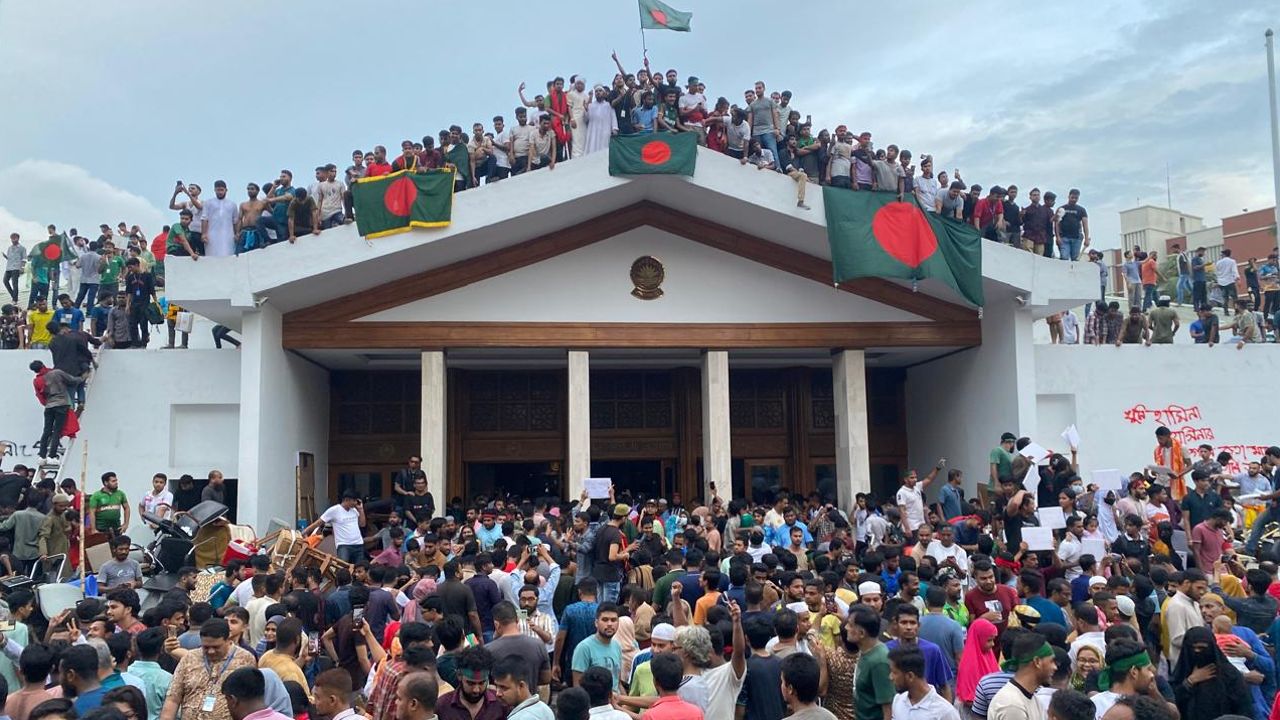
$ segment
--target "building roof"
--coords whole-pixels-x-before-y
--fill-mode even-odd
[[[300,239],[294,246],[283,243],[236,257],[170,262],[166,270],[170,300],[223,324],[238,329],[241,315],[267,302],[285,314],[311,308],[500,251],[577,226],[599,224],[606,228],[626,210],[644,206],[651,213],[669,209],[674,217],[693,216],[790,251],[801,261],[821,260],[830,271],[830,250],[826,235],[822,192],[812,185],[807,200],[812,210],[796,208],[794,181],[781,174],[758,170],[701,147],[694,177],[656,175],[625,178],[609,176],[607,153],[598,153],[459,194],[454,199],[450,227],[415,231],[369,241],[360,238],[351,224]],[[984,289],[988,303],[1015,301],[1032,307],[1037,317],[1088,301],[1096,295],[1097,271],[1091,264],[1050,260],[992,242],[983,242]],[[925,279],[914,289],[909,282],[883,281],[948,303],[963,304],[962,299],[940,282]]]

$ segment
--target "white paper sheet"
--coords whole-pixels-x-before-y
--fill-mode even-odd
[[[1071,424],[1061,433],[1061,437],[1065,440],[1071,449],[1079,450],[1080,436],[1077,428],[1075,424]]]
[[[1082,554],[1092,555],[1098,562],[1107,554],[1105,541],[1098,539],[1084,539],[1082,542]]]
[[[1098,486],[1099,490],[1118,490],[1124,485],[1124,477],[1122,473],[1119,469],[1100,469],[1092,471],[1092,481]]]
[[[1031,442],[1019,452],[1020,454],[1032,460],[1033,463],[1038,463],[1046,458],[1051,454],[1048,450],[1034,442]]]
[[[1036,497],[1040,480],[1039,467],[1033,463],[1029,467],[1027,472],[1023,479],[1023,484],[1026,490],[1030,493],[1033,498]]]
[[[1043,527],[1023,527],[1022,534],[1023,541],[1027,543],[1029,550],[1034,551],[1054,550],[1054,541],[1052,529]]]
[[[1037,513],[1041,527],[1052,529],[1061,529],[1066,528],[1065,515],[1063,509],[1058,506],[1047,506],[1039,509]]]
[[[590,499],[608,499],[610,487],[612,486],[612,482],[611,478],[587,478],[585,481],[585,488]]]
[[[1171,541],[1172,548],[1177,552],[1186,553],[1190,551],[1187,535],[1181,528],[1174,528]]]

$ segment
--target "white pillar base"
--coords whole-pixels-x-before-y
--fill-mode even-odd
[[[717,491],[725,502],[732,496],[732,470],[728,352],[720,350],[703,351],[701,388],[702,398],[703,475],[702,499],[705,504],[712,495],[710,484],[715,481]]]
[[[585,486],[585,479],[591,476],[589,352],[585,351],[570,351],[568,353],[568,455],[565,473],[568,500],[572,501],[579,498]]]
[[[870,473],[865,353],[861,350],[842,350],[833,355],[834,398],[836,421],[837,496],[840,509],[852,513],[857,493],[870,493]]]
[[[447,507],[449,499],[446,495],[447,457],[447,384],[445,356],[443,351],[422,351],[420,420],[422,468],[427,478],[427,487],[436,504],[437,512],[443,514],[443,509]]]

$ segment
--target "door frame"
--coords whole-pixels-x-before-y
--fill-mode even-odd
[[[357,463],[353,464],[331,464],[329,468],[328,481],[329,494],[333,503],[342,496],[339,484],[341,474],[359,473],[364,472],[370,473],[377,472],[384,474],[380,489],[380,499],[388,499],[393,497],[391,486],[393,482],[395,473],[402,468],[400,464]]]
[[[753,488],[751,480],[751,469],[757,465],[767,467],[772,466],[779,468],[780,473],[779,488],[788,488],[788,466],[789,460],[785,458],[742,458],[743,466],[743,485],[744,499],[750,503],[757,502],[753,497]]]

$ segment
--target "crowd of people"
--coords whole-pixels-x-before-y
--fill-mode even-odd
[[[0,699],[12,720],[152,718],[194,720],[306,718],[430,720],[695,720],[715,718],[837,720],[1165,720],[1235,716],[1264,720],[1278,716],[1275,639],[1280,630],[1280,583],[1273,540],[1280,532],[1280,446],[1256,458],[1234,458],[1205,444],[1193,452],[1160,427],[1148,466],[1105,488],[1080,478],[1077,452],[1040,457],[1033,440],[1004,433],[975,485],[942,459],[926,473],[906,472],[891,498],[860,494],[848,509],[785,491],[753,502],[715,497],[690,504],[610,488],[608,499],[502,496],[452,499],[438,510],[417,456],[394,476],[391,498],[364,498],[351,490],[299,531],[307,543],[337,557],[336,572],[302,565],[285,574],[266,551],[213,570],[181,569],[174,590],[140,599],[148,569],[131,556],[130,529],[229,496],[221,473],[211,471],[206,484],[158,475],[135,509],[110,471],[87,496],[70,478],[58,486],[20,466],[0,477],[0,558],[16,573],[53,573],[51,558],[71,552],[81,529],[109,536],[113,559],[96,569],[100,593],[48,618],[25,587],[4,592],[9,621],[0,645]]]
[[[1187,335],[1197,344],[1234,346],[1239,350],[1252,343],[1280,342],[1280,263],[1274,250],[1264,263],[1250,258],[1242,269],[1229,248],[1222,249],[1220,259],[1211,263],[1206,258],[1206,248],[1182,250],[1179,244],[1172,244],[1172,260],[1161,264],[1158,251],[1145,251],[1139,247],[1124,251],[1120,270],[1127,310],[1119,300],[1107,300],[1110,270],[1101,251],[1091,250],[1088,258],[1099,267],[1100,299],[1085,308],[1083,321],[1073,312],[1059,312],[1047,317],[1051,343],[1104,345],[1144,344],[1173,344],[1184,323],[1174,306],[1182,307],[1189,298],[1195,317],[1187,324]],[[1158,293],[1161,286],[1172,283],[1174,295]],[[1240,295],[1239,286],[1243,280],[1245,292]]]

